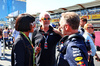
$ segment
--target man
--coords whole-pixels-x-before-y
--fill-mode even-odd
[[[79,30],[81,35],[83,35],[84,31],[85,33],[84,26],[87,22],[87,19],[86,18],[82,18],[80,19],[80,23]]]
[[[91,48],[91,52],[89,53],[90,55],[89,63],[90,65],[88,66],[94,66],[93,56],[95,56],[96,50],[95,46],[93,41],[92,34],[94,30],[93,25],[91,23],[87,23],[86,25],[85,23],[84,30],[85,28],[85,33],[83,35],[85,39],[85,42],[89,41]]]
[[[5,46],[4,44],[6,50],[7,44],[7,43],[6,43],[8,39],[8,27],[4,27],[6,28],[3,30],[3,36],[4,42]],[[9,45],[10,44],[8,44],[8,45]]]
[[[53,31],[54,30],[53,27],[50,26],[50,14],[46,12],[42,13],[41,13],[39,18],[41,25],[39,28],[40,29],[36,29],[33,34],[32,37],[32,42],[34,46],[35,44],[36,49],[40,44],[41,46],[40,45],[41,50],[40,52],[36,57],[36,66],[56,66],[55,53],[56,49],[55,51],[56,47],[57,42],[61,39],[61,36]]]
[[[78,29],[80,20],[78,15],[76,13],[72,12],[65,12],[67,13],[62,13],[62,16],[60,22],[60,27],[62,31],[62,33],[63,33],[65,37],[63,37],[62,41],[61,39],[62,42],[60,43],[63,43],[63,46],[60,51],[61,52],[59,61],[58,66],[88,66],[88,60],[87,62],[88,56],[85,44],[84,43],[84,38],[78,33]]]

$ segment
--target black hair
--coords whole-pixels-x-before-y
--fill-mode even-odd
[[[18,16],[16,20],[15,27],[16,30],[19,31],[26,32],[30,30],[31,30],[30,23],[33,23],[35,20],[35,18],[29,14],[22,14]]]
[[[82,21],[87,23],[87,19],[85,18],[81,18]]]

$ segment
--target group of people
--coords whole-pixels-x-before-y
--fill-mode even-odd
[[[16,36],[20,33],[14,29],[13,29],[6,27],[5,28],[0,30],[0,59],[1,59],[2,53],[1,51],[7,49],[7,46],[10,51],[12,47],[15,39],[16,39]],[[2,45],[1,44],[3,44],[3,47],[5,48],[1,49],[2,47]]]
[[[7,27],[5,27],[4,30],[1,30],[2,34],[2,40],[4,40],[3,44],[4,43],[3,47],[4,45],[4,49],[7,49],[8,46],[8,49],[11,49],[11,45],[12,45],[16,37],[18,31],[14,30],[15,29],[10,29]],[[15,32],[15,31],[16,31],[17,32]],[[16,36],[15,34],[16,33]]]
[[[89,66],[89,63],[89,61],[87,60],[93,60],[93,56],[96,54],[96,50],[94,44],[92,40],[92,36],[91,34],[93,30],[93,25],[89,23],[84,24],[85,26],[85,28],[81,30],[80,28],[79,30],[79,26],[82,22],[82,21],[79,17],[75,12],[70,12],[62,13],[61,18],[59,24],[59,29],[55,29],[51,26],[50,25],[50,14],[47,12],[45,12],[40,14],[39,19],[41,26],[38,28],[36,28],[35,18],[29,14],[21,14],[17,17],[15,25],[15,28],[18,32],[19,30],[19,35],[18,35],[16,40],[15,41],[12,49],[11,58],[11,65],[14,66]],[[60,56],[58,60],[56,60],[56,44],[58,43],[62,43],[62,45],[63,45],[59,51],[60,52]],[[85,43],[85,41],[89,41],[90,43],[91,49],[89,53],[88,52]],[[32,37],[30,39],[29,37],[29,33],[32,33]],[[85,29],[86,34],[81,32]],[[90,66],[93,66],[94,63],[92,62],[93,64],[91,65]],[[80,26],[81,28],[84,26]],[[91,57],[91,59],[89,59],[87,59]],[[89,55],[90,53],[90,57]]]

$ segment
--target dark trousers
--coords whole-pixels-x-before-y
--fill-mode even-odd
[[[8,46],[6,42],[8,41],[8,38],[4,38],[5,50],[7,46]]]
[[[88,66],[95,66],[94,63],[93,55],[92,57],[90,54],[90,60],[89,58]]]

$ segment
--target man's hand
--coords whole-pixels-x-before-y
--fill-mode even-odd
[[[41,50],[41,42],[38,47],[36,47],[35,57]]]
[[[54,28],[53,31],[58,34],[62,37],[65,36],[61,33],[60,29],[58,29]]]

